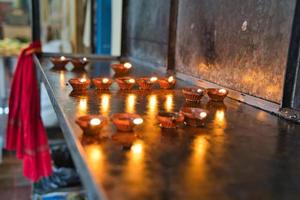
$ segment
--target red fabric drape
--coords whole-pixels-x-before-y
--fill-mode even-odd
[[[16,150],[16,157],[23,160],[23,175],[33,181],[38,181],[41,177],[46,177],[52,174],[51,159],[47,136],[43,125],[40,113],[40,99],[38,89],[35,67],[34,66],[32,54],[40,51],[41,47],[40,42],[33,42],[25,49],[21,53],[18,59],[17,66],[13,79],[9,101],[9,112],[7,128],[6,143],[6,150]]]

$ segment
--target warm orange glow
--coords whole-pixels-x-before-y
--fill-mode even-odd
[[[128,62],[126,62],[125,64],[124,62],[124,67],[128,69],[130,69],[132,66],[132,64]]]
[[[224,122],[225,114],[223,110],[217,110],[216,114],[215,115],[215,120],[220,124],[224,124]]]
[[[220,89],[217,91],[221,94],[226,94],[227,92],[227,90],[225,89]]]
[[[174,81],[174,77],[172,76],[171,75],[168,79],[169,84],[170,83]]]
[[[87,156],[87,157],[89,161],[90,162],[95,164],[101,160],[102,156],[102,150],[100,146],[98,145],[92,144],[94,145],[90,145],[85,148]]]
[[[134,94],[129,94],[126,99],[125,104],[125,112],[131,113],[135,113],[136,97],[136,95]]]
[[[151,77],[150,80],[151,82],[155,82],[159,79],[156,77]]]
[[[103,78],[102,80],[102,84],[103,83],[105,84],[109,82],[109,79],[107,78]]]
[[[130,155],[133,160],[136,161],[140,161],[143,157],[143,142],[139,140],[135,142],[134,142],[132,146],[131,147],[131,155]]]
[[[78,80],[80,81],[78,82],[84,83],[88,80],[86,78],[82,78]]]
[[[87,110],[87,99],[86,98],[82,98],[79,100],[78,111],[78,115],[85,115]]]
[[[102,115],[106,115],[106,117],[109,113],[110,105],[110,95],[108,94],[102,94],[101,97],[101,106],[100,110],[102,114]]]
[[[94,118],[90,120],[90,125],[92,126],[96,126],[101,124],[101,120],[97,118]]]
[[[60,86],[63,87],[64,87],[66,83],[65,82],[65,73],[62,71],[60,71]]]
[[[147,106],[149,111],[148,111],[151,116],[153,115],[154,117],[157,113],[157,108],[158,104],[157,97],[156,95],[150,95],[148,98],[148,102]]]
[[[172,94],[168,94],[167,96],[166,94],[166,100],[164,105],[165,109],[167,112],[171,112],[173,110],[174,104],[173,99],[173,95]]]

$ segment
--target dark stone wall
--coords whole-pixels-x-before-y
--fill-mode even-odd
[[[170,4],[171,0],[125,0],[126,7],[125,12],[125,35],[123,35],[123,40],[125,40],[125,51],[127,55],[147,62],[151,63],[156,66],[165,66],[167,61],[168,47],[168,36],[170,9]]]
[[[204,79],[239,91],[279,103],[282,97],[283,82],[286,65],[288,48],[295,5],[296,0],[185,0],[179,0],[178,20],[177,29],[176,62],[176,69],[180,72]]]

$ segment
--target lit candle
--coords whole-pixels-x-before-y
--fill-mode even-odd
[[[132,67],[131,63],[127,62],[125,64],[124,62],[124,67],[128,69],[130,69]]]
[[[197,89],[198,94],[199,93],[202,93],[202,89]]]
[[[101,120],[97,118],[94,118],[90,120],[90,125],[92,126],[96,126],[101,124]]]
[[[87,58],[85,57],[84,56],[83,61],[87,61]]]
[[[151,82],[155,82],[159,79],[156,77],[151,77],[150,80]]]
[[[78,80],[80,81],[78,82],[84,83],[88,80],[86,78],[82,78]]]
[[[168,79],[168,82],[171,83],[174,81],[174,77],[172,76],[171,75]]]
[[[141,118],[137,118],[133,120],[133,122],[135,125],[139,125],[143,123],[143,119]]]
[[[62,56],[61,55],[60,60],[64,61],[65,59],[66,61],[66,57]]]
[[[220,89],[217,91],[221,94],[226,94],[227,92],[227,90],[225,89]]]
[[[207,114],[206,112],[200,112],[199,117],[200,115],[200,119],[202,119],[206,118]]]
[[[135,84],[135,80],[133,79],[129,79],[128,82],[133,84],[134,82]]]
[[[103,83],[105,84],[109,82],[109,79],[107,78],[103,78],[102,80],[102,84]]]

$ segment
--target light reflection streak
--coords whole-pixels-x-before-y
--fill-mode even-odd
[[[128,94],[127,98],[126,96],[125,105],[125,112],[130,113],[135,113],[136,97],[136,95],[134,94]]]
[[[174,106],[173,95],[174,94],[168,94],[167,96],[166,94],[166,99],[164,105],[165,110],[168,112],[172,112]]]
[[[102,115],[107,116],[109,115],[110,109],[110,102],[111,96],[108,94],[102,94],[101,97],[101,101],[100,110]]]

